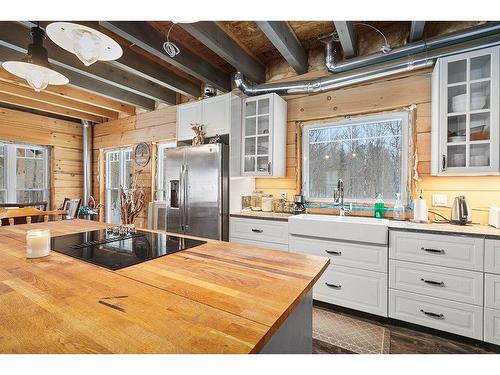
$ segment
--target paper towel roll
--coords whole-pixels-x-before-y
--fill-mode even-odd
[[[427,209],[426,200],[422,199],[415,199],[414,204],[414,221],[428,221],[428,214]]]

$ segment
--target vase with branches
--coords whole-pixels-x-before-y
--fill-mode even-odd
[[[145,206],[145,198],[146,196],[144,186],[139,186],[137,182],[138,177],[142,171],[137,172],[139,173],[134,174],[130,188],[125,188],[122,186],[120,186],[121,219],[123,225],[134,224],[135,220]]]

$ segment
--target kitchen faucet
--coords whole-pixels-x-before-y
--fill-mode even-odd
[[[352,210],[352,203],[349,204],[349,208],[344,207],[344,184],[342,179],[338,179],[337,185],[337,189],[335,190],[334,195],[335,203],[340,205],[339,209],[340,213],[340,216],[344,216],[350,214]]]

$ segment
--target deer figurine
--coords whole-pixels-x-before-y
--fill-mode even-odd
[[[192,129],[195,133],[195,135],[192,140],[192,145],[199,145],[204,144],[204,137],[205,135],[204,126],[205,125],[194,122],[195,123],[191,123]]]

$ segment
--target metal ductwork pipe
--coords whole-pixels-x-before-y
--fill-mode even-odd
[[[92,142],[93,138],[92,129],[92,122],[86,120],[82,120],[83,136],[83,200],[82,205],[87,205],[89,198],[92,194]]]
[[[500,45],[500,24],[497,24],[497,34],[491,34],[492,27],[487,28],[487,36],[483,37],[476,27],[476,39],[471,39],[471,32],[466,32],[466,42],[458,43],[460,39],[455,33],[450,37],[453,43],[442,37],[442,47],[397,59],[391,57],[388,61],[381,63],[377,55],[374,60],[379,63],[350,71],[336,74],[318,79],[253,85],[249,84],[245,79],[242,73],[238,72],[235,75],[235,82],[238,88],[247,95],[252,96],[270,93],[276,93],[280,95],[309,94],[327,91],[374,80],[403,72],[430,67],[434,64],[435,59],[461,52],[465,52],[493,46]],[[333,64],[333,43],[326,43],[326,62]]]

